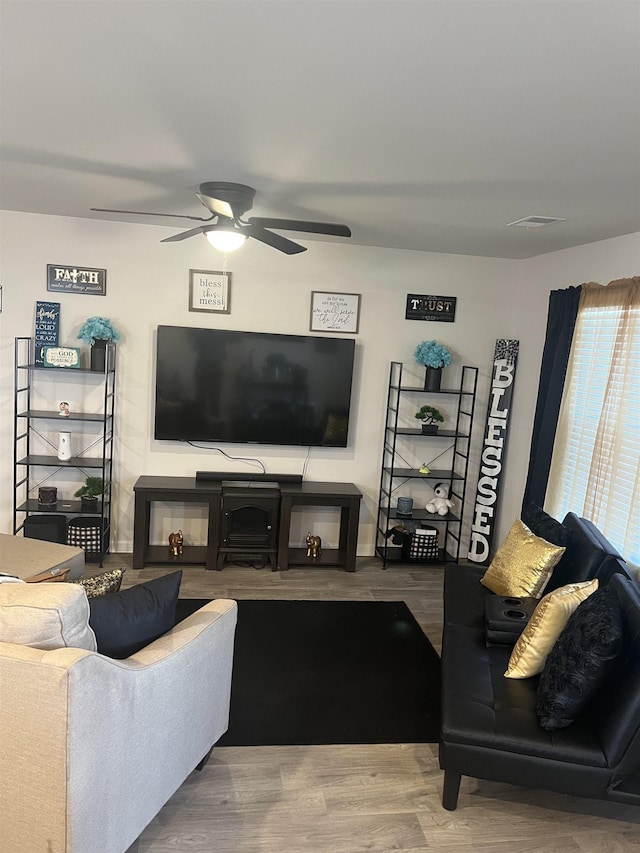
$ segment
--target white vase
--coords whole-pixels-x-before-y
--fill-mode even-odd
[[[59,435],[57,459],[61,461],[68,461],[71,457],[71,432],[60,432]]]

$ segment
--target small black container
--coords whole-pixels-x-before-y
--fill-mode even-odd
[[[95,339],[94,343],[91,348],[90,362],[92,371],[101,372],[105,372],[106,356],[106,346],[109,341],[102,339]]]

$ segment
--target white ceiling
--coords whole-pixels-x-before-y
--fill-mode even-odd
[[[89,213],[91,206],[207,216],[193,192],[203,180],[246,182],[258,190],[252,215],[345,222],[353,229],[353,242],[363,245],[512,258],[522,258],[640,230],[640,1],[619,0],[215,0],[0,0],[1,207],[8,210],[152,223],[178,232],[192,226],[181,220]],[[507,223],[530,215],[566,217],[567,221],[536,229],[506,228]]]

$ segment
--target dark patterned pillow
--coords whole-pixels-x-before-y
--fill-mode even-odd
[[[555,730],[568,726],[589,703],[607,679],[622,648],[623,636],[622,618],[617,598],[614,592],[606,587],[599,589],[577,607],[548,656],[538,684],[536,709],[540,724],[544,729]]]
[[[88,598],[92,598],[110,593],[119,591],[125,569],[120,568],[106,571],[100,574],[70,582],[82,585]]]
[[[524,509],[522,513],[522,520],[534,534],[557,546],[569,547],[573,535],[571,531],[533,502],[530,502]]]

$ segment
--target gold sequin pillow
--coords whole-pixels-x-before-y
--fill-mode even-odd
[[[570,584],[552,591],[543,597],[536,607],[527,625],[514,646],[505,675],[508,678],[520,679],[527,678],[542,672],[547,656],[565,627],[570,617],[580,603],[598,589],[598,579],[589,581]]]
[[[551,576],[553,569],[566,549],[552,544],[534,534],[519,518],[515,520],[505,541],[498,550],[480,582],[493,592],[502,596],[527,597],[540,598]]]
[[[85,590],[87,598],[91,598],[119,591],[124,573],[124,568],[120,568],[107,571],[101,574],[94,576],[80,579],[72,582],[82,585]]]

